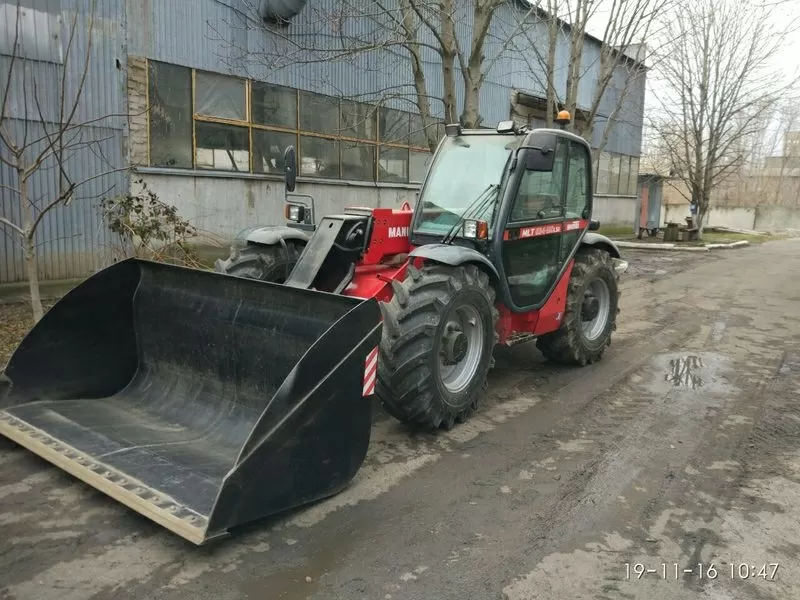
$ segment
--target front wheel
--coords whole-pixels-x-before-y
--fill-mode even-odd
[[[408,424],[425,428],[452,428],[456,422],[464,421],[476,407],[477,399],[492,363],[492,354],[496,339],[495,327],[499,314],[494,305],[495,293],[486,274],[472,264],[458,267],[431,265],[419,270],[411,266],[406,281],[393,283],[394,295],[390,302],[381,304],[384,326],[380,349],[376,392],[386,409],[391,415]]]
[[[537,348],[549,359],[557,363],[583,366],[600,360],[606,347],[611,344],[611,336],[616,327],[619,292],[617,283],[618,279],[611,257],[608,252],[597,249],[579,250],[576,256],[569,283],[565,314],[560,329],[552,333],[538,337]]]

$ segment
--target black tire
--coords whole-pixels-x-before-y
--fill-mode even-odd
[[[618,305],[619,298],[618,279],[610,254],[604,250],[594,249],[580,249],[576,255],[569,283],[566,307],[561,327],[555,332],[541,336],[537,340],[537,348],[551,361],[562,364],[582,366],[596,362],[601,359],[606,347],[610,345],[612,332],[616,329],[616,321],[619,310]],[[584,297],[595,279],[604,282],[609,292],[607,314],[607,319],[600,333],[592,339],[587,338],[583,328]]]
[[[294,240],[288,240],[285,247],[281,244],[268,245],[252,244],[242,248],[233,248],[230,256],[226,261],[216,260],[215,271],[241,277],[277,283],[283,283],[296,264],[305,243]]]
[[[389,303],[381,303],[384,325],[378,364],[376,392],[388,413],[410,426],[427,429],[452,428],[456,422],[464,422],[477,407],[477,400],[493,362],[493,349],[497,339],[495,328],[499,315],[495,305],[495,292],[487,275],[474,265],[455,267],[434,264],[418,269],[410,266],[406,281],[393,283],[394,295]],[[448,389],[446,367],[442,367],[439,353],[443,344],[443,336],[459,310],[473,315],[466,323],[481,321],[471,329],[465,326],[460,334],[456,328],[450,337],[450,361],[456,361],[455,355],[465,348],[466,355],[451,368],[458,374],[458,364],[465,361],[468,367]]]

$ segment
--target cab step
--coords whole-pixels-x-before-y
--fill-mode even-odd
[[[511,347],[523,343],[533,341],[537,338],[534,334],[525,332],[515,332],[510,335],[506,340],[504,344],[508,347]]]

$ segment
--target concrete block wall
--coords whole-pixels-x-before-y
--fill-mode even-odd
[[[755,229],[762,231],[800,230],[800,209],[778,206],[767,206],[755,208]]]
[[[612,226],[618,226],[629,225],[632,229],[635,222],[637,205],[637,197],[602,196],[594,196],[594,205],[592,218],[600,221],[601,225]]]
[[[736,229],[753,229],[761,231],[780,231],[792,229],[800,230],[800,210],[778,206],[764,206],[755,208],[747,207],[714,207],[710,209],[706,219],[706,226],[713,226],[728,227]],[[690,215],[688,205],[670,205],[662,206],[661,226],[663,227],[667,222],[685,223],[685,218]]]
[[[179,214],[199,230],[230,240],[243,229],[258,225],[276,225],[285,223],[284,210],[284,184],[282,180],[266,180],[262,178],[221,177],[216,174],[212,177],[146,173],[141,176],[149,188],[157,193],[160,200],[177,208]],[[349,184],[298,182],[294,193],[311,195],[314,199],[317,221],[324,215],[342,211],[347,206],[398,208],[406,201],[414,205],[417,190],[415,186],[397,187]]]
[[[148,172],[141,177],[161,200],[176,207],[180,215],[200,230],[230,239],[243,229],[257,225],[283,224],[284,189],[283,180],[267,180],[260,178],[186,176],[173,174],[156,174]],[[295,193],[313,195],[318,220],[324,215],[342,211],[347,206],[398,208],[407,200],[413,207],[418,189],[416,186],[381,186],[340,183],[298,182]],[[605,225],[633,225],[637,198],[623,197],[599,196],[594,199],[593,217]],[[137,191],[134,183],[133,193]]]

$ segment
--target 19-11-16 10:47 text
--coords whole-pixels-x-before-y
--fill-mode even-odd
[[[745,563],[697,563],[683,567],[677,563],[661,563],[651,566],[640,563],[625,563],[625,580],[636,580],[644,578],[679,579],[692,576],[702,579],[716,579],[721,576],[728,576],[732,579],[762,579],[770,581],[775,579],[779,567],[779,563],[763,563],[759,564]]]

